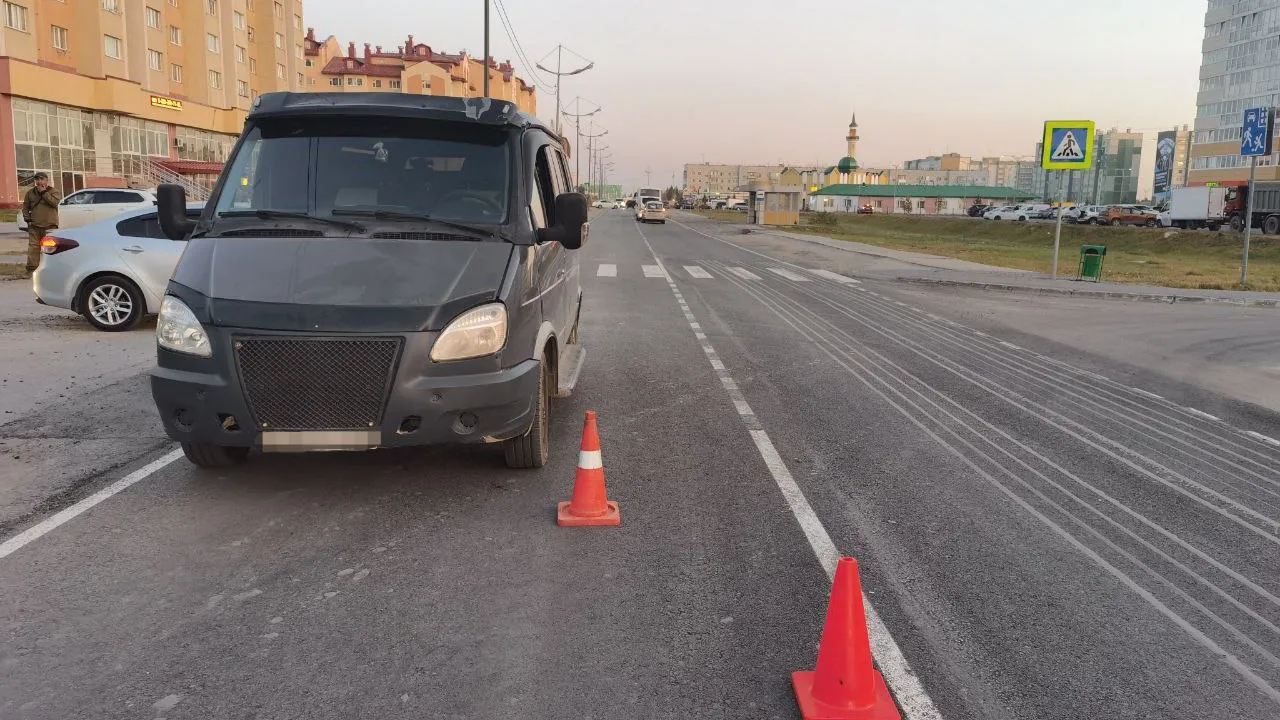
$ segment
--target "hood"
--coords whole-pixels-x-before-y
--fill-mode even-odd
[[[407,332],[439,329],[465,308],[496,299],[514,249],[509,243],[481,241],[439,241],[351,238],[295,238],[215,237],[192,239],[175,271],[173,281],[206,297],[209,319],[218,326],[272,330],[355,332]]]

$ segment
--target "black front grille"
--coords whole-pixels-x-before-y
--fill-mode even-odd
[[[439,241],[447,241],[462,240],[466,241],[477,240],[475,236],[452,233],[429,232],[423,231],[379,231],[370,234],[369,238],[378,239],[393,239]]]
[[[343,338],[238,336],[233,338],[239,372],[248,403],[259,428],[270,430],[367,430],[380,424],[401,346],[400,338]]]
[[[245,229],[238,229],[220,233],[223,237],[263,237],[272,238],[295,237],[323,237],[323,233],[318,230],[294,228],[247,228]]]

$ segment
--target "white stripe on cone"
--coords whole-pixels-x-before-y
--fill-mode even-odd
[[[602,469],[602,458],[601,451],[597,450],[593,451],[581,450],[578,467],[581,469],[593,470],[598,469]]]

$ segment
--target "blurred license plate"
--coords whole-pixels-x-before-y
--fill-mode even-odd
[[[381,439],[379,430],[368,431],[308,431],[288,432],[270,431],[262,433],[262,448],[264,452],[296,452],[365,450],[377,447]]]

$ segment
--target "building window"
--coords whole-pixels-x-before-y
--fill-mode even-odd
[[[284,36],[280,33],[275,33],[274,37],[276,49],[277,48],[283,49],[284,45]]]
[[[304,51],[302,45],[296,45],[295,48],[295,54],[296,58],[300,60],[304,58]]]
[[[299,15],[294,15],[294,21],[295,29],[300,31],[303,29],[302,22],[302,17]]]
[[[207,47],[208,51],[216,53],[220,52],[220,42],[217,35],[210,33],[207,36]]]
[[[346,84],[349,86],[363,86],[363,79],[359,77],[348,77],[346,80]]]
[[[251,57],[248,61],[249,69],[250,74],[256,74],[257,70],[257,66],[256,59]]]
[[[119,0],[101,0],[101,6],[103,10],[114,13],[119,13],[120,11]]]
[[[182,44],[181,28],[171,25],[169,28],[169,42],[174,45],[179,46]]]
[[[273,10],[275,18],[280,19],[284,19],[284,9],[283,4],[279,2],[275,2],[274,5]]]
[[[208,74],[209,86],[213,89],[219,89],[221,86],[221,75],[219,72],[210,70]]]
[[[65,52],[69,50],[68,37],[68,32],[66,28],[56,26],[51,26],[52,45],[57,50]]]
[[[392,89],[401,89],[401,80],[397,79],[389,80],[389,87]]]
[[[237,45],[235,49],[236,61],[237,63],[244,64],[247,62],[247,51],[245,47]]]
[[[104,52],[106,56],[115,59],[120,59],[122,56],[122,41],[116,37],[108,35],[104,35]]]
[[[168,3],[173,7],[178,7],[178,0],[168,0]]]
[[[283,80],[286,76],[286,67],[282,64],[276,64],[276,77]]]
[[[173,64],[171,67],[171,74],[170,72],[171,81],[175,83],[183,83],[183,69],[181,65]]]
[[[161,16],[159,10],[148,6],[145,10],[146,23],[147,27],[159,29],[160,25]]]
[[[249,85],[247,81],[239,80],[237,82],[237,94],[241,97],[249,97]]]
[[[312,59],[310,58],[306,58],[305,61],[305,67],[309,67],[307,68],[313,67],[314,64]]]
[[[341,86],[342,82],[340,78],[335,77],[330,79],[329,84],[332,86]]]
[[[253,26],[247,26],[247,37],[248,41],[253,42],[255,34]]]
[[[161,71],[163,68],[163,57],[160,51],[148,49],[147,54],[148,66],[150,70],[157,71]]]
[[[243,14],[238,11],[233,11],[233,25],[236,30],[243,30],[245,26],[245,18]]]
[[[302,73],[296,73],[296,83],[298,87],[302,87],[304,84],[304,77]]]
[[[10,28],[25,32],[28,26],[27,19],[27,10],[24,6],[5,1],[3,5],[6,25]]]
[[[211,16],[217,16],[218,7],[217,0],[206,0],[206,4],[207,14]]]
[[[381,88],[382,86],[382,81],[377,79],[376,79],[372,81],[372,86],[376,88]]]

